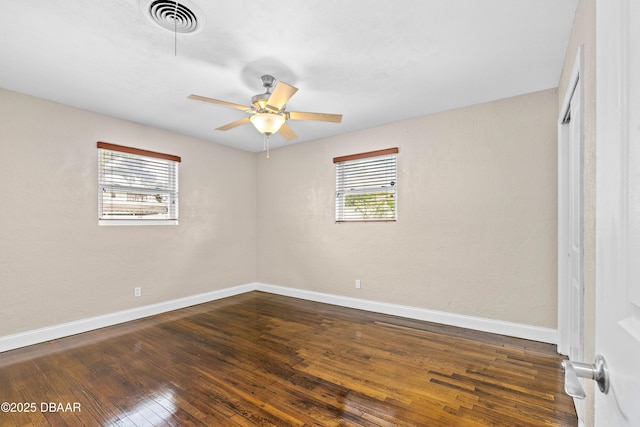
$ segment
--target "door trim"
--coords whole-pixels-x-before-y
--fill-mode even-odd
[[[558,223],[557,231],[558,249],[557,257],[558,267],[557,285],[558,291],[558,306],[557,310],[558,318],[558,353],[566,355],[569,353],[570,333],[570,320],[569,315],[570,299],[567,285],[570,261],[567,255],[569,251],[569,205],[568,193],[569,175],[569,155],[568,144],[564,143],[568,138],[568,127],[564,122],[570,107],[570,103],[575,92],[579,90],[581,97],[580,109],[584,113],[584,106],[583,74],[584,62],[583,47],[579,46],[577,51],[572,70],[559,113],[558,126]],[[584,131],[582,125],[580,129],[582,140],[584,137]]]

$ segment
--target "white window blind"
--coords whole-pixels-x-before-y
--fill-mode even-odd
[[[336,167],[336,222],[363,221],[395,221],[397,210],[397,169],[396,160],[397,148],[382,150],[334,158]]]
[[[177,223],[178,217],[178,166],[181,159],[176,156],[112,144],[102,142],[98,142],[98,167],[99,171],[98,188],[99,219],[101,224],[110,220],[133,220],[137,222],[160,220],[171,221],[168,223]]]

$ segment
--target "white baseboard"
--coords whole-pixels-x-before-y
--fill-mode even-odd
[[[130,321],[174,310],[233,296],[256,290],[269,293],[374,312],[454,326],[548,343],[557,344],[557,330],[515,323],[444,312],[343,296],[259,283],[249,283],[247,284],[150,305],[37,329],[0,337],[0,352],[11,350]]]
[[[280,295],[369,311],[454,326],[542,342],[553,344],[557,344],[557,330],[516,323],[450,313],[415,307],[380,302],[298,289],[259,283],[255,285],[257,290]]]
[[[0,352],[6,351],[81,333],[134,320],[199,304],[216,300],[252,291],[257,287],[252,283],[238,286],[154,304],[79,320],[0,337]]]

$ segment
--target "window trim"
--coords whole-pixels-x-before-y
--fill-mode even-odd
[[[100,218],[100,198],[98,201],[98,225],[116,226],[125,225],[178,225],[178,218],[165,218],[161,219],[155,218],[143,218],[139,217],[131,218]],[[107,150],[154,158],[171,161],[177,163],[181,163],[181,157],[169,154],[131,147],[114,144],[101,141],[97,141],[97,148]],[[101,186],[100,177],[100,171],[101,165],[98,163],[98,185]],[[176,188],[175,195],[178,196],[178,187],[176,182]],[[99,190],[99,198],[100,196],[100,188]]]
[[[396,146],[393,148],[385,149],[367,152],[350,155],[337,157],[333,157],[333,164],[352,160],[364,159],[363,158],[375,157],[392,154],[398,154],[399,150]]]
[[[337,167],[339,163],[376,157],[395,155],[399,153],[398,147],[391,148],[366,152],[343,156],[335,157],[333,159],[333,163],[336,164],[336,182],[338,179],[338,172]],[[338,203],[338,189],[336,185],[336,193],[335,222],[339,224],[344,223],[366,223],[397,222],[397,156],[396,156],[394,160],[396,171],[394,190],[395,205],[394,206],[394,219],[365,219],[361,218],[357,219],[337,219]]]
[[[157,158],[173,161],[179,163],[181,162],[181,157],[177,156],[153,151],[118,145],[99,141],[97,143],[97,148],[128,153],[138,155]]]

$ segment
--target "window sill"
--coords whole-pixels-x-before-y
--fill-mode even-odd
[[[357,220],[337,220],[334,222],[338,224],[351,223],[394,223],[398,221],[395,219],[384,220],[372,219],[370,220],[361,219]]]
[[[156,219],[151,220],[147,219],[98,219],[98,226],[146,226],[169,225],[177,225],[179,224],[177,219],[162,219],[164,220]]]

